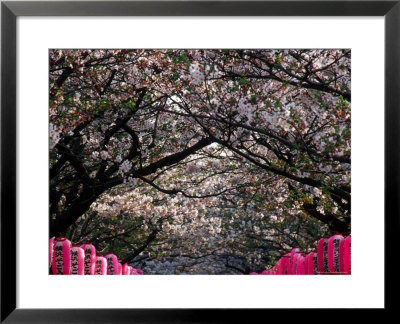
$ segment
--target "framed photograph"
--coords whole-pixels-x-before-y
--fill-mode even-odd
[[[1,5],[1,318],[5,323],[33,322],[225,322],[234,320],[238,313],[263,316],[271,309],[392,309],[394,300],[390,297],[398,280],[391,269],[396,249],[394,240],[399,234],[399,106],[400,4],[396,1],[122,1],[3,1]],[[103,274],[89,278],[74,274]]]

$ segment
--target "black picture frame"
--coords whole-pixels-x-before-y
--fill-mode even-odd
[[[394,293],[398,283],[396,271],[394,264],[397,254],[396,240],[399,236],[400,193],[399,193],[400,133],[400,0],[391,1],[260,1],[93,1],[2,1],[1,6],[1,242],[1,266],[1,322],[10,323],[131,323],[167,323],[234,322],[239,314],[245,313],[250,318],[263,317],[268,310],[220,309],[209,310],[179,309],[22,309],[16,308],[16,181],[16,53],[16,19],[20,16],[384,16],[385,22],[385,205],[385,310],[392,310],[395,306]]]

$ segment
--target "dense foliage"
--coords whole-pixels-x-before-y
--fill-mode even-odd
[[[317,238],[337,232],[347,235],[350,231],[351,206],[350,151],[350,50],[50,50],[50,235],[66,235],[73,241],[90,241],[107,253],[110,249],[151,273],[244,273],[261,270],[272,264],[293,246],[300,246],[304,250],[314,245]]]

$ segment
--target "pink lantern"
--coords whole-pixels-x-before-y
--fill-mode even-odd
[[[70,249],[71,259],[71,275],[83,275],[84,273],[84,266],[85,252],[82,248],[78,246],[75,246]]]
[[[305,273],[305,255],[301,253],[297,253],[299,254],[296,254],[297,258],[297,262],[296,273],[298,275],[304,275]]]
[[[296,268],[297,264],[293,261],[295,261],[295,255],[300,252],[300,248],[296,247],[295,249],[294,247],[290,253],[290,268],[291,272],[290,273],[294,275],[296,274]]]
[[[318,242],[318,270],[320,275],[329,273],[328,264],[328,239],[326,238],[321,238]]]
[[[333,273],[339,273],[341,272],[340,267],[340,247],[341,241],[345,240],[344,239],[342,235],[338,234],[335,235],[329,238],[328,243],[328,267],[330,272]]]
[[[130,275],[131,272],[130,268],[131,268],[128,264],[124,263],[126,264],[123,264],[122,269],[122,275]]]
[[[307,254],[305,258],[305,274],[308,275],[310,274],[310,254]]]
[[[306,256],[305,261],[305,274],[310,275],[314,275],[318,273],[318,268],[317,255],[318,254],[313,251]]]
[[[300,267],[301,258],[300,260],[301,255],[300,252],[296,252],[298,253],[293,254],[292,267],[292,275],[297,275],[298,273],[298,267]]]
[[[54,261],[52,267],[53,274],[58,275],[70,275],[71,258],[70,256],[71,242],[64,237],[59,237],[61,238],[57,238],[54,247]]]
[[[119,264],[117,256],[111,253],[106,255],[107,265],[107,275],[119,275],[119,271],[118,264]]]
[[[99,255],[96,257],[95,268],[95,275],[107,275],[107,262],[106,258],[101,255]]]
[[[81,246],[84,250],[85,254],[84,263],[84,274],[87,275],[93,275],[95,274],[96,262],[96,250],[94,246],[90,243],[86,243]]]
[[[55,237],[52,237],[49,242],[49,267],[51,267],[53,262],[54,253],[54,249]]]
[[[340,243],[339,251],[340,251],[340,271],[343,275],[344,273],[344,244],[345,240],[343,239]]]
[[[345,274],[350,275],[351,273],[351,236],[349,236],[344,239],[343,250],[344,268],[344,272]]]
[[[279,274],[283,275],[287,275],[291,273],[290,270],[290,253],[288,253],[286,254],[280,258],[279,262],[280,266],[279,267],[280,271]]]
[[[136,269],[137,274],[139,275],[143,275],[143,271],[140,269]]]
[[[117,267],[118,271],[117,269],[118,273],[116,274],[121,275],[122,275],[122,264],[119,262],[123,261],[118,259],[118,269]]]
[[[296,270],[297,266],[297,258],[298,254],[296,253],[292,255],[294,256],[292,257],[291,258],[291,273],[292,275],[296,275],[297,274]]]
[[[317,275],[318,273],[318,253],[315,251],[313,251],[314,253],[312,260],[313,261],[313,265],[314,273],[312,274]]]

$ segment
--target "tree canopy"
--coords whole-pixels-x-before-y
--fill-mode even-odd
[[[351,212],[351,125],[350,50],[265,50],[261,49],[209,50],[57,50],[49,51],[50,76],[50,235],[65,235],[77,242],[91,241],[106,251],[111,248],[126,257],[124,261],[140,263],[144,270],[147,264],[157,273],[164,273],[160,266],[166,262],[174,267],[176,273],[244,273],[265,268],[294,246],[310,248],[320,236],[339,232],[345,235],[350,234]]]

